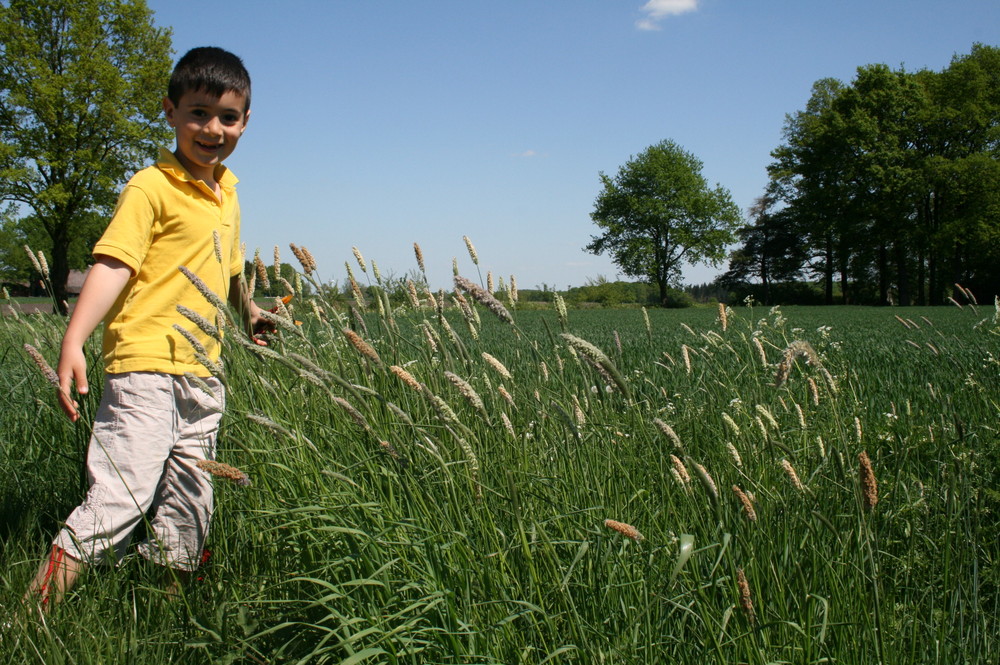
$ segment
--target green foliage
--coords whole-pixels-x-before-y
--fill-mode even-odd
[[[509,291],[496,293],[515,315],[513,326],[494,316],[490,300],[439,310],[422,293],[419,303],[387,308],[373,299],[351,314],[320,294],[291,301],[290,321],[265,349],[226,335],[228,398],[218,457],[250,474],[250,488],[219,483],[210,543],[215,557],[177,602],[164,597],[157,571],[130,552],[120,568],[95,570],[44,622],[20,609],[20,598],[58,524],[83,495],[82,463],[89,428],[66,422],[48,385],[21,348],[30,342],[54,363],[65,322],[57,317],[20,314],[0,319],[3,382],[0,461],[0,660],[13,663],[108,662],[664,663],[996,663],[1000,645],[995,606],[1000,593],[1000,505],[997,437],[1000,313],[975,307],[878,310],[860,308],[635,310],[519,311]],[[87,345],[93,391],[80,402],[89,424],[100,393],[99,339]],[[868,505],[857,462],[862,450],[872,459],[879,501]],[[754,507],[753,520],[732,486],[737,485]],[[605,519],[632,525],[640,536]]]
[[[14,202],[30,213],[15,231],[50,257],[51,276],[58,302],[62,300],[70,267],[81,268],[114,205],[119,187],[171,137],[159,107],[170,71],[170,30],[156,28],[144,0],[12,0],[0,5],[0,145],[0,200]]]
[[[729,279],[738,281],[752,277],[761,280],[766,294],[769,280],[794,280],[797,269],[805,269],[822,278],[826,303],[832,303],[836,280],[845,302],[940,304],[958,282],[984,296],[1000,293],[1000,129],[1000,49],[976,44],[968,55],[957,56],[943,72],[893,70],[883,64],[860,67],[850,86],[829,78],[817,82],[806,108],[788,117],[783,144],[773,151],[767,207],[754,215],[741,234],[742,246],[731,258]]]
[[[659,288],[661,303],[667,299],[667,287],[679,280],[682,262],[715,264],[724,258],[726,245],[734,240],[733,234],[739,222],[739,212],[727,191],[719,185],[711,190],[701,174],[702,163],[671,141],[664,141],[648,148],[622,166],[614,178],[600,173],[603,189],[597,197],[591,217],[602,232],[584,248],[594,254],[608,253],[624,274],[645,279]]]

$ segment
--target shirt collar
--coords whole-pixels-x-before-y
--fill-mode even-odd
[[[197,183],[201,181],[195,179],[179,161],[173,153],[165,148],[159,147],[159,157],[157,163],[158,168],[180,181]],[[222,188],[228,190],[234,188],[238,181],[235,175],[225,166],[221,164],[215,167],[215,176],[217,181]]]

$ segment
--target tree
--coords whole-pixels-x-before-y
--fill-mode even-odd
[[[734,232],[740,222],[740,214],[728,191],[719,185],[711,190],[701,174],[702,162],[668,139],[648,148],[621,167],[615,178],[600,173],[603,189],[596,199],[592,219],[604,233],[593,237],[585,249],[594,254],[608,253],[624,274],[647,280],[659,288],[660,303],[667,303],[669,286],[678,280],[683,261],[717,263],[725,257],[725,246],[734,241]]]
[[[170,30],[155,27],[145,0],[12,0],[0,6],[0,201],[13,202],[33,213],[23,218],[25,237],[36,237],[40,229],[48,246],[34,248],[50,255],[50,280],[60,308],[66,296],[65,282],[72,267],[83,267],[125,180],[155,154],[155,149],[171,138],[160,108],[171,66]]]
[[[788,207],[774,211],[779,199],[770,191],[757,199],[748,211],[748,224],[737,230],[737,236],[743,244],[730,255],[729,270],[718,278],[719,284],[732,285],[747,281],[752,277],[760,280],[763,303],[772,304],[771,287],[773,283],[791,281],[798,278],[809,258],[801,231],[795,224]]]

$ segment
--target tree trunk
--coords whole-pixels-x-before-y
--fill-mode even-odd
[[[894,243],[895,258],[897,273],[898,301],[897,305],[904,306],[909,306],[911,303],[910,282],[907,252],[906,252],[902,241],[897,239]]]
[[[878,252],[878,285],[879,289],[878,304],[884,306],[889,304],[888,260],[888,252],[885,242],[880,242]]]
[[[826,263],[824,269],[824,277],[825,305],[834,305],[833,289],[834,281],[834,264],[833,243],[832,236],[828,234],[826,240],[825,257]]]

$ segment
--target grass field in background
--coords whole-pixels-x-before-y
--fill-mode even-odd
[[[229,390],[218,458],[250,476],[249,488],[217,480],[216,512],[208,545],[214,557],[180,600],[165,598],[161,572],[130,554],[120,567],[95,569],[45,621],[19,611],[19,599],[60,523],[84,495],[82,461],[99,390],[83,400],[84,421],[74,427],[58,411],[52,390],[22,347],[31,343],[54,365],[64,322],[48,314],[0,319],[3,386],[0,407],[0,661],[21,663],[305,662],[312,663],[991,663],[1000,661],[998,570],[1000,331],[996,308],[730,308],[678,310],[518,311],[508,292],[466,292],[466,310],[448,294],[418,296],[419,306],[392,307],[385,298],[337,304],[293,299],[294,308],[267,349],[250,348],[227,335],[225,377]],[[91,384],[99,387],[99,339],[90,342]]]

